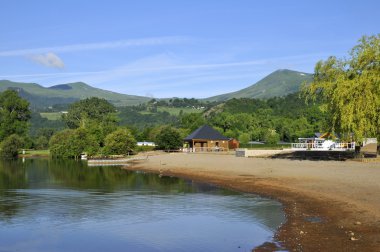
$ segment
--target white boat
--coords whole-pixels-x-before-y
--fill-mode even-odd
[[[319,137],[303,138],[299,138],[299,142],[297,143],[292,143],[291,146],[293,150],[301,150],[322,151],[342,151],[355,150],[355,142],[343,142],[338,139],[333,139],[335,140],[323,138],[323,135]]]

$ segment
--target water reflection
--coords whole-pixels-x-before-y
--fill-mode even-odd
[[[128,171],[115,167],[88,167],[82,162],[42,159],[27,159],[24,163],[20,161],[0,162],[0,248],[9,251],[65,251],[69,250],[94,251],[112,250],[121,251],[131,250],[154,251],[215,251],[230,251],[244,248],[249,250],[271,239],[274,230],[284,219],[280,204],[274,201],[246,194],[242,194],[208,185],[171,177],[160,177],[156,175]]]

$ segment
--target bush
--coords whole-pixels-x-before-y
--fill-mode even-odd
[[[277,144],[280,139],[279,134],[273,129],[268,129],[264,137],[265,142],[268,144]]]
[[[66,158],[79,158],[82,153],[86,152],[90,156],[95,154],[99,150],[99,146],[97,142],[83,129],[77,129],[75,130],[67,129],[57,133],[53,135],[49,143],[50,148],[50,152],[53,157]]]
[[[0,156],[3,158],[16,158],[18,155],[18,149],[23,146],[23,139],[19,136],[15,134],[12,134],[3,141],[0,145]]]
[[[105,139],[105,141],[104,154],[111,155],[122,155],[126,154],[131,153],[136,146],[136,141],[130,130],[121,128],[109,134]]]
[[[39,150],[43,150],[48,148],[49,144],[49,141],[47,137],[45,136],[40,136],[34,141],[34,145],[35,149]]]
[[[250,140],[250,135],[247,133],[242,133],[239,137],[239,142],[242,144],[248,144],[248,143]]]

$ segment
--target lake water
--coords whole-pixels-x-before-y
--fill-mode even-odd
[[[10,162],[0,161],[0,251],[79,251],[83,252],[88,251],[249,251],[267,241],[271,241],[275,230],[284,219],[281,203],[254,195],[239,193],[209,185],[182,179],[128,171],[115,167],[89,167],[84,163],[72,161],[57,161],[45,159],[27,159],[23,162],[19,160]]]

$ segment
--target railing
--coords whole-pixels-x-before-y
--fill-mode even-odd
[[[321,149],[324,147],[321,144],[317,143],[292,143],[291,146],[292,149]]]
[[[305,150],[313,150],[318,151],[329,150],[338,151],[355,150],[355,142],[336,142],[334,143],[333,143],[329,146],[323,146],[323,143],[292,143],[291,146],[292,149]]]
[[[334,144],[334,149],[339,150],[355,150],[355,142],[339,142]]]
[[[186,152],[222,152],[227,151],[229,150],[223,147],[194,147],[192,148],[184,148],[183,151]]]
[[[365,146],[369,144],[373,143],[377,144],[377,138],[364,138],[363,141],[363,146]]]

